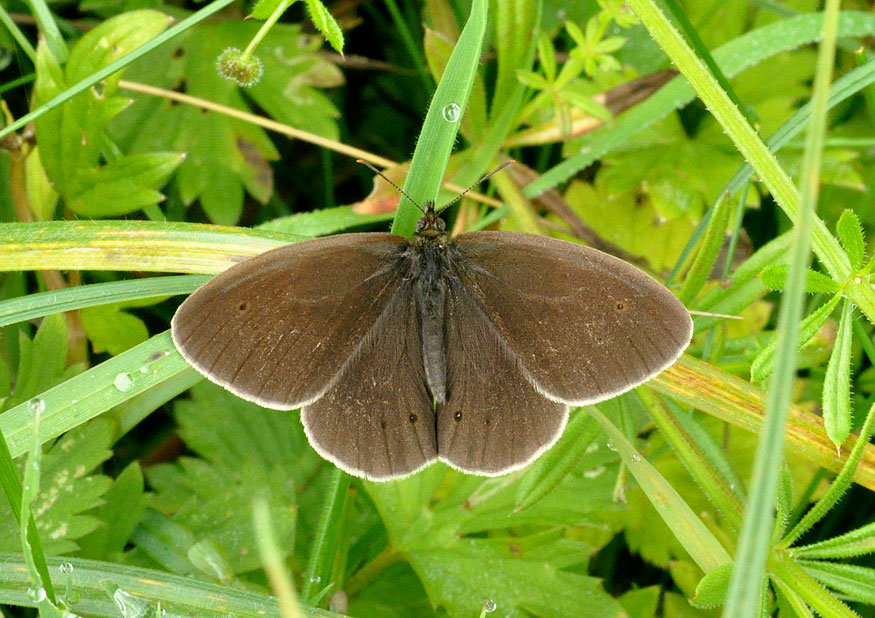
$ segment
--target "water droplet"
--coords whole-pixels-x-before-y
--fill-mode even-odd
[[[497,605],[494,601],[490,600],[486,600],[484,603],[483,607],[483,611],[489,613],[493,612],[497,609]]]
[[[79,401],[78,399],[74,399],[72,400],[71,401],[71,405],[74,405],[78,403]]]
[[[312,576],[308,579],[312,583],[320,583],[321,581],[321,577],[319,576]]]
[[[124,618],[147,618],[152,612],[149,602],[144,599],[135,596],[121,589],[116,589],[111,597]]]
[[[606,445],[607,449],[615,452],[618,451],[610,441],[606,443]]]
[[[34,588],[28,588],[27,593],[28,597],[33,601],[39,603],[46,599],[46,592],[44,588],[40,587]]]
[[[604,472],[606,468],[603,466],[599,466],[590,470],[586,470],[582,473],[584,477],[590,479],[596,478]]]
[[[123,392],[130,390],[133,385],[133,381],[132,377],[127,373],[123,372],[116,375],[113,382],[114,387],[120,391]]]
[[[148,373],[148,368],[144,365],[139,368],[139,372],[142,374],[144,374]]]
[[[45,409],[45,402],[39,398],[35,398],[28,401],[27,407],[28,411],[34,414],[42,413]]]
[[[638,453],[634,453],[632,456],[632,461],[635,463],[640,463],[642,459],[641,457]]]
[[[461,116],[461,110],[460,106],[456,103],[451,103],[442,108],[442,115],[445,120],[452,123],[458,122]]]
[[[66,563],[62,563],[59,567],[60,572],[64,574],[69,574],[73,572],[74,568],[73,564],[68,562]]]

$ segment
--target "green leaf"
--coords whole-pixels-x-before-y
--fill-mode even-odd
[[[518,80],[525,85],[530,88],[538,90],[547,90],[550,86],[547,80],[542,76],[536,72],[524,70],[517,70],[516,75]]]
[[[21,331],[19,341],[20,358],[16,376],[14,394],[2,404],[5,410],[20,404],[45,391],[62,380],[66,361],[67,349],[67,331],[65,318],[61,313],[45,317],[32,341]]]
[[[284,0],[258,0],[252,9],[250,16],[251,18],[259,20],[265,20],[273,14]]]
[[[255,21],[224,20],[198,24],[130,66],[126,73],[128,79],[186,93],[243,111],[250,111],[249,99],[273,119],[330,139],[337,139],[336,108],[320,88],[339,85],[344,80],[334,64],[316,55],[321,39],[304,35],[299,26],[280,23],[274,25],[259,45],[258,52],[264,63],[264,76],[243,95],[235,84],[221,77],[215,68],[215,61],[226,47],[244,48],[262,25]],[[242,211],[245,192],[264,204],[273,194],[273,173],[269,162],[278,158],[278,152],[265,131],[251,123],[150,96],[137,96],[133,105],[115,120],[110,128],[113,136],[123,150],[130,152],[183,151],[187,155],[176,176],[179,194],[186,206],[197,200],[213,222],[236,223]]]
[[[153,466],[147,470],[147,479],[156,492],[152,505],[171,516],[172,523],[191,535],[179,554],[189,564],[191,547],[207,538],[212,539],[225,557],[233,573],[238,574],[260,568],[251,523],[251,500],[254,495],[264,495],[268,500],[280,547],[292,552],[296,518],[295,487],[313,483],[312,471],[320,466],[321,460],[308,446],[301,427],[294,414],[263,409],[237,398],[219,387],[205,381],[192,388],[192,399],[178,402],[174,409],[180,436],[199,457],[186,457],[176,463]]]
[[[556,79],[557,67],[555,52],[552,40],[547,33],[542,30],[538,34],[537,42],[538,58],[541,67],[548,82],[552,82]]]
[[[803,319],[800,325],[799,338],[797,344],[800,348],[813,337],[830,316],[842,298],[842,294],[836,294],[828,301]],[[777,338],[774,339],[759,353],[752,363],[750,371],[752,380],[758,382],[765,380],[771,373],[774,367],[774,360],[777,349]]]
[[[335,207],[294,214],[289,216],[274,219],[260,226],[259,229],[287,233],[309,238],[328,235],[366,225],[391,221],[394,216],[394,212],[375,214],[360,214],[354,211],[348,206]]]
[[[852,334],[853,306],[851,302],[846,300],[844,304],[834,347],[828,363],[823,385],[823,398],[822,402],[824,423],[829,438],[839,451],[850,432],[851,422],[850,367],[853,341]]]
[[[309,13],[312,21],[336,51],[341,54],[343,53],[344,39],[342,30],[334,18],[325,6],[318,0],[306,0]]]
[[[583,463],[586,455],[598,449],[591,448],[594,442],[603,432],[593,418],[579,409],[572,416],[558,442],[530,466],[521,480],[517,490],[515,510],[521,511],[527,508],[555,489],[558,484],[573,470],[597,469],[597,465]]]
[[[808,270],[806,273],[805,291],[810,294],[827,293],[833,294],[841,290],[841,285],[827,275],[816,271]],[[774,264],[766,267],[760,274],[760,279],[768,288],[776,291],[785,289],[789,268],[788,264]]]
[[[705,284],[723,245],[731,208],[731,203],[727,194],[723,194],[715,206],[713,215],[701,244],[700,248],[683,284],[678,298],[684,303],[689,305]]]
[[[131,535],[144,513],[146,500],[142,473],[139,462],[132,462],[120,473],[104,496],[104,503],[94,511],[94,517],[100,522],[100,526],[77,541],[80,548],[77,556],[98,560],[111,560],[122,552],[129,541]]]
[[[163,198],[157,189],[165,183],[179,161],[178,155],[156,154],[156,160],[140,157],[132,160],[123,155],[106,163],[102,163],[105,145],[105,131],[110,121],[128,107],[130,101],[115,94],[120,72],[106,79],[100,89],[96,88],[83,92],[37,119],[35,123],[41,159],[54,189],[63,196],[69,208],[86,216],[103,216],[128,213],[156,203]],[[105,21],[85,35],[72,50],[66,69],[62,72],[43,45],[38,49],[35,106],[47,102],[73,84],[107,65],[161,33],[170,23],[167,16],[156,11],[143,10],[124,14]]]
[[[862,268],[865,256],[865,244],[861,225],[857,216],[853,210],[845,209],[841,215],[837,224],[837,232],[841,243],[847,253],[853,269],[857,272]]]
[[[112,435],[112,424],[106,420],[98,419],[80,426],[61,437],[57,442],[46,449],[42,458],[40,490],[32,506],[32,510],[46,553],[55,554],[68,553],[77,549],[76,540],[94,530],[100,525],[99,521],[88,512],[102,503],[102,498],[111,484],[110,478],[97,474],[91,474],[97,467],[111,456],[110,446]],[[0,526],[0,552],[20,551],[20,542],[17,526]],[[5,522],[14,521],[7,502],[3,500],[0,504],[0,519]]]
[[[822,559],[831,560],[855,557],[875,553],[875,522],[864,525],[841,535],[808,545],[793,548],[794,556],[809,559]]]
[[[864,604],[870,605],[875,604],[875,569],[869,567],[847,564],[819,561],[800,560],[800,564],[808,574],[830,587]]]
[[[705,575],[700,581],[696,588],[696,596],[689,602],[695,607],[702,609],[720,607],[723,603],[728,591],[728,587],[733,567],[733,563],[727,563],[716,568]]]
[[[122,311],[120,304],[109,304],[82,309],[80,313],[82,326],[88,338],[91,342],[95,353],[108,352],[115,356],[149,339],[148,329],[141,319],[132,314]]]

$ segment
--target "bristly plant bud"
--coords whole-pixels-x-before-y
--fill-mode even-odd
[[[263,62],[256,56],[251,56],[245,57],[241,49],[230,47],[224,50],[219,56],[217,60],[216,65],[219,74],[226,78],[235,82],[242,87],[250,87],[256,84],[260,79],[263,73]]]

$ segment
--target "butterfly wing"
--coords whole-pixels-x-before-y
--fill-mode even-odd
[[[385,311],[344,367],[334,385],[320,398],[302,409],[302,420],[310,443],[321,455],[349,473],[374,480],[387,480],[409,475],[437,459],[433,402],[426,383],[418,316],[412,282],[407,280],[395,291]]]
[[[307,241],[275,249],[236,265],[215,277],[184,301],[171,321],[172,339],[186,360],[205,376],[243,398],[272,409],[294,409],[318,398],[334,384],[343,366],[383,314],[401,282],[403,273],[393,265],[408,244],[403,238],[391,234],[369,233],[343,235]]]
[[[692,322],[686,309],[671,292],[648,275],[625,262],[601,252],[572,243],[529,234],[505,232],[478,232],[461,235],[456,241],[463,266],[458,268],[461,281],[476,299],[537,390],[552,400],[578,406],[611,398],[642,383],[671,365],[687,347],[692,334]]]
[[[500,475],[525,466],[554,444],[564,429],[568,415],[568,407],[544,397],[537,392],[516,356],[509,348],[474,296],[456,279],[449,279],[446,299],[447,387],[446,402],[437,406],[437,436],[439,458],[462,471],[484,475]]]

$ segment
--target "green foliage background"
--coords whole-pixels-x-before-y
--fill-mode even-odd
[[[865,1],[726,2],[713,0],[538,2],[428,0],[424,3],[214,2],[203,4],[149,0],[56,4],[36,0],[0,6],[0,85],[6,129],[0,131],[0,486],[0,599],[10,614],[132,616],[350,615],[368,617],[489,616],[875,616],[875,447],[869,443],[875,399],[871,230],[875,225],[875,60],[869,49],[875,18]],[[475,195],[447,211],[455,232],[490,227],[583,240],[634,262],[666,281],[692,310],[736,314],[741,321],[696,316],[696,338],[682,361],[646,386],[595,407],[575,411],[559,443],[525,470],[497,479],[468,476],[438,464],[402,481],[376,484],[341,474],[309,448],[296,414],[260,409],[200,379],[175,351],[166,329],[180,297],[238,260],[300,238],[368,229],[411,233],[417,210],[381,188],[366,199],[372,176],[355,157],[380,165],[419,203],[467,187],[509,155],[519,161]],[[244,49],[255,39],[263,75],[246,89],[220,75],[216,61],[227,48]],[[276,577],[291,580],[301,602],[278,603]],[[253,522],[253,501],[269,513],[272,536]],[[453,103],[465,111],[459,122],[446,115]],[[265,543],[282,559],[272,572]],[[815,258],[796,251],[810,237]],[[798,305],[800,319],[779,322]]]

